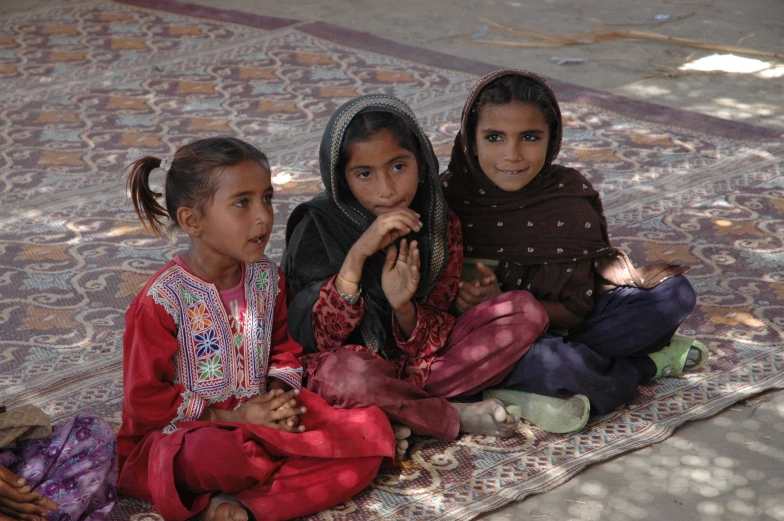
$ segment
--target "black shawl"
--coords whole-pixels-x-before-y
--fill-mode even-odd
[[[309,354],[317,351],[312,329],[312,312],[322,285],[339,271],[349,250],[376,217],[361,206],[339,180],[343,174],[336,171],[340,146],[347,127],[353,118],[362,113],[380,111],[392,113],[402,119],[418,140],[424,159],[424,168],[420,165],[420,181],[415,202],[423,224],[422,229],[408,238],[419,241],[422,279],[414,300],[422,303],[440,277],[447,260],[447,245],[448,211],[438,180],[438,163],[430,141],[419,126],[411,109],[399,99],[385,95],[366,95],[352,100],[341,106],[329,120],[319,149],[319,164],[325,191],[294,209],[287,223],[286,244],[282,264],[293,298],[289,304],[288,321],[290,332]],[[389,349],[393,344],[391,310],[381,287],[381,271],[385,258],[385,252],[378,252],[366,261],[360,283],[365,310],[360,326],[349,339],[349,343],[358,343],[386,357],[391,355]]]

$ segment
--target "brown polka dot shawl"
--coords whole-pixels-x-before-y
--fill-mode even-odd
[[[573,313],[585,316],[591,312],[596,294],[619,286],[654,287],[668,278],[684,272],[688,267],[660,263],[635,269],[627,255],[610,244],[600,195],[583,175],[574,169],[552,164],[560,147],[561,119],[558,111],[558,128],[552,134],[544,169],[527,185],[518,192],[507,192],[499,188],[482,172],[467,140],[466,125],[467,118],[481,89],[496,78],[511,74],[523,75],[541,83],[549,93],[557,107],[555,96],[543,78],[524,71],[504,70],[493,73],[480,80],[470,95],[463,112],[461,128],[455,140],[448,169],[442,176],[442,184],[449,207],[459,216],[462,225],[465,257],[499,260],[496,273],[503,290],[525,289],[533,293],[536,299],[560,302]]]

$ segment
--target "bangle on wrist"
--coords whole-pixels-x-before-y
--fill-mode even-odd
[[[347,284],[352,285],[359,287],[359,284],[356,282],[352,282],[345,279],[338,273],[337,276],[337,278]]]
[[[356,305],[360,298],[361,294],[361,287],[357,287],[357,292],[353,294],[348,294],[344,293],[338,289],[335,285],[335,289],[340,296],[350,305]]]

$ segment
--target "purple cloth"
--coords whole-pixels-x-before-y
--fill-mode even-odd
[[[80,413],[68,421],[55,425],[51,435],[42,439],[22,441],[15,449],[0,450],[0,464],[26,479],[36,492],[40,492],[58,504],[59,508],[48,516],[48,521],[102,521],[113,507],[116,499],[117,469],[116,437],[112,429],[101,418]]]
[[[666,346],[678,328],[695,306],[696,298],[693,288],[684,276],[680,275],[669,279],[652,289],[621,287],[599,296],[592,313],[570,339],[546,335],[540,338],[520,360],[512,371],[497,387],[565,398],[579,393],[589,397],[593,414],[605,414],[636,397],[638,384],[646,378],[641,369],[654,363],[645,355],[659,350]]]

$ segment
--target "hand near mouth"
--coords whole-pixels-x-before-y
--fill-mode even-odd
[[[408,208],[403,208],[379,215],[354,245],[351,250],[356,249],[365,259],[382,250],[398,239],[413,231],[419,231],[422,225],[419,214]]]
[[[340,277],[336,283],[339,290],[353,295],[359,286],[359,282],[362,278],[365,262],[368,258],[392,244],[396,240],[406,235],[412,231],[419,231],[422,226],[420,215],[409,208],[404,208],[379,215],[375,220],[350,249],[338,273]],[[398,258],[396,249],[393,245],[387,253],[387,259],[394,255],[393,259]],[[417,249],[417,271],[419,266]],[[383,288],[383,273],[382,275],[382,290]]]

